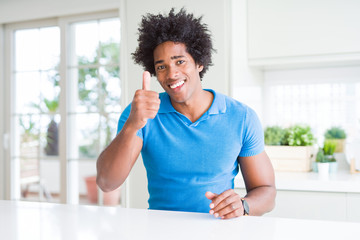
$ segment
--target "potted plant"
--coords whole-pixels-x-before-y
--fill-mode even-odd
[[[285,129],[280,128],[276,126],[266,128],[264,133],[265,139],[265,149],[276,171],[311,171],[311,163],[315,157],[315,151],[314,144],[315,140],[310,127],[306,125],[302,125],[298,124]],[[278,143],[280,137],[280,145]]]
[[[338,142],[335,140],[331,139],[327,139],[324,143],[324,148],[323,148],[325,160],[326,159],[328,163],[329,161],[329,172],[332,173],[337,171],[337,162],[335,156],[334,158],[334,154],[336,150]]]
[[[57,156],[59,153],[59,142],[58,144],[59,139],[58,137],[59,133],[58,124],[55,120],[55,113],[56,113],[59,106],[59,101],[58,97],[57,97],[52,100],[51,100],[44,98],[44,102],[47,109],[47,111],[50,115],[51,116],[51,120],[49,124],[48,125],[46,137],[46,145],[44,149],[46,155],[51,156]]]
[[[340,127],[331,127],[326,131],[324,135],[325,139],[330,139],[335,141],[336,142],[336,146],[335,153],[337,153],[344,152],[345,146],[346,134],[344,130]]]
[[[321,148],[320,147],[316,156],[316,158],[317,172],[318,172],[320,177],[325,178],[328,176],[329,172],[329,164],[328,160],[325,156],[324,154],[324,150]]]
[[[316,172],[320,171],[319,166],[320,165],[322,165],[321,168],[326,168],[328,172],[332,173],[337,171],[337,162],[335,157],[334,154],[337,144],[337,142],[333,140],[325,140],[323,148],[319,148],[319,150],[316,157],[316,165],[314,165],[314,169],[312,169]]]
[[[48,124],[46,136],[46,146],[44,147],[44,151],[47,156],[56,156],[59,154],[58,143],[59,139],[58,138],[59,133],[58,124],[55,120],[55,115],[59,107],[59,101],[58,97],[55,97],[55,98],[51,100],[46,98],[43,99],[43,103],[39,104],[32,103],[31,106],[37,109],[42,113],[48,113],[51,119],[49,124]]]

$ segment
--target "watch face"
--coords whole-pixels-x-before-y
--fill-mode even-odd
[[[241,199],[242,201],[243,206],[244,210],[244,215],[249,215],[249,206],[245,199]]]

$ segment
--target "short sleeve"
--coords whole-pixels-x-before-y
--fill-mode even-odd
[[[239,155],[240,157],[244,157],[253,156],[258,154],[264,151],[264,135],[262,126],[258,117],[256,113],[253,109],[247,107],[247,111],[244,126],[243,139],[243,143],[242,148]]]
[[[124,110],[121,115],[118,122],[117,135],[120,132],[128,118],[130,114],[131,108],[131,104],[129,104]],[[142,129],[138,130],[136,135],[142,139],[143,139]]]

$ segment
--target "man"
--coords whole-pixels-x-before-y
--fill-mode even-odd
[[[143,17],[139,32],[139,46],[133,55],[135,62],[144,66],[143,87],[136,91],[132,103],[123,112],[120,118],[118,128],[119,133],[112,142],[100,155],[97,164],[97,183],[104,192],[114,190],[124,182],[141,151],[148,178],[149,204],[150,209],[202,212],[208,212],[216,217],[225,219],[248,215],[261,215],[273,209],[276,194],[273,168],[264,150],[263,131],[255,112],[245,105],[215,91],[202,89],[201,79],[212,63],[211,56],[213,50],[211,37],[206,25],[201,23],[201,18],[196,18],[182,9],[176,14],[173,8],[168,15],[148,15]],[[239,196],[234,190],[234,178],[239,170],[239,164],[246,185],[247,196]],[[154,74],[165,92],[160,94],[150,90],[150,74]]]

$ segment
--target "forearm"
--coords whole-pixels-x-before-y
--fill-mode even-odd
[[[259,187],[249,190],[246,196],[244,196],[249,205],[250,211],[250,215],[255,216],[260,216],[266,213],[271,211],[274,208],[275,204],[276,191],[275,186],[259,186]]]
[[[130,123],[125,123],[123,128],[110,144],[100,155],[97,161],[97,183],[100,188],[104,191],[110,191],[115,189],[121,185],[126,179],[138,156],[140,152],[141,148],[141,141],[136,135],[137,129],[133,128]]]

